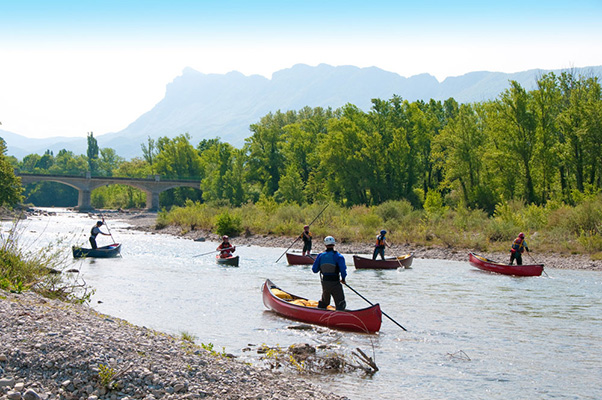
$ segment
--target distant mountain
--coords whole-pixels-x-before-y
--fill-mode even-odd
[[[494,99],[507,88],[509,80],[516,80],[527,90],[533,89],[538,77],[550,71],[538,69],[515,73],[473,72],[457,77],[450,77],[441,82],[429,74],[421,74],[407,78],[375,67],[361,68],[350,66],[335,67],[323,64],[313,67],[300,64],[274,73],[271,79],[256,75],[246,76],[238,72],[223,74],[206,74],[187,68],[167,86],[165,97],[152,109],[138,118],[122,131],[96,136],[100,147],[114,148],[119,155],[128,159],[141,155],[140,143],[145,143],[148,137],[156,138],[162,136],[172,137],[188,132],[195,146],[200,140],[218,137],[238,147],[242,146],[244,139],[250,136],[249,125],[258,122],[260,118],[270,112],[292,110],[298,110],[304,107],[331,107],[335,109],[347,103],[353,104],[366,111],[370,109],[372,98],[389,99],[396,94],[409,101],[434,99],[445,100],[452,97],[461,103]],[[8,153],[20,158],[33,152],[41,154],[48,148],[56,153],[64,147],[78,154],[85,154],[87,145],[86,138],[27,139],[21,136],[0,131],[0,135],[8,143]],[[602,77],[602,66],[573,69],[576,74]]]

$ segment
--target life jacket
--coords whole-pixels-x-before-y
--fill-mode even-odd
[[[514,241],[512,245],[511,250],[513,252],[517,252],[523,253],[524,251],[524,239],[517,237]]]
[[[383,235],[378,235],[376,239],[376,243],[375,247],[380,248],[386,247],[385,246],[385,236]]]
[[[311,232],[308,231],[308,232],[303,231],[302,236],[304,242],[311,242],[312,240],[312,236]]]
[[[95,226],[93,227],[92,227],[90,232],[91,237],[95,239],[99,233],[100,231],[100,229]],[[96,232],[95,230],[96,228]]]
[[[320,256],[320,264],[319,268],[322,275],[322,279],[326,281],[339,281],[339,276],[340,270],[336,262],[335,256],[337,252],[333,251],[327,251]]]
[[[234,246],[233,246],[229,243],[222,242],[218,247],[219,250],[226,248],[226,250],[222,250],[220,254],[221,259],[222,258],[226,258],[228,257],[235,251]]]

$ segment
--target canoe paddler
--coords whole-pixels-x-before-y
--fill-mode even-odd
[[[105,233],[100,230],[100,228],[103,224],[103,222],[101,221],[97,221],[97,223],[92,227],[90,235],[89,241],[91,245],[92,249],[97,249],[97,245],[96,240],[97,235],[100,234],[108,236],[110,236],[110,234],[109,233]]]
[[[386,230],[381,230],[379,235],[377,235],[372,260],[376,260],[377,256],[380,254],[382,260],[386,259],[385,258],[385,247],[389,247],[390,249],[390,245],[386,242],[386,238],[385,236],[387,232]]]
[[[229,241],[229,237],[227,235],[223,235],[222,239],[222,243],[218,246],[216,250],[220,251],[220,258],[226,258],[230,257],[235,250],[235,246],[232,246]]]
[[[523,232],[520,232],[516,239],[513,242],[510,252],[511,252],[510,261],[509,265],[512,265],[514,260],[516,259],[518,265],[522,265],[522,254],[526,249],[529,253],[529,249],[525,240],[525,236]]]
[[[347,274],[345,260],[343,256],[338,252],[334,250],[335,240],[333,236],[327,236],[324,240],[326,250],[318,255],[313,263],[312,270],[315,274],[319,272],[321,277],[322,293],[321,299],[318,303],[318,308],[327,308],[330,303],[330,299],[332,296],[336,310],[344,310],[346,307],[346,303],[342,285],[345,284],[345,279]]]
[[[302,233],[301,236],[303,240],[304,245],[303,246],[302,254],[303,256],[308,255],[306,256],[311,256],[312,242],[312,235],[310,231],[309,230],[309,225],[305,225]]]

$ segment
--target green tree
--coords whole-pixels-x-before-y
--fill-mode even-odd
[[[533,98],[533,107],[536,124],[536,128],[537,144],[535,148],[536,159],[539,160],[537,167],[540,183],[538,186],[540,192],[539,197],[544,203],[553,196],[558,178],[564,177],[564,173],[559,170],[562,162],[563,154],[563,150],[560,140],[560,134],[558,126],[558,117],[560,113],[561,99],[561,94],[557,78],[554,73],[549,73],[544,75],[537,80],[537,88],[532,92]],[[562,184],[561,193],[566,190],[566,186]],[[563,178],[561,182],[566,182]]]
[[[148,135],[146,146],[143,142],[141,145],[141,149],[143,153],[143,157],[146,161],[150,167],[151,173],[154,173],[154,164],[157,153],[156,141],[149,136]]]
[[[487,138],[483,127],[482,108],[478,105],[469,105],[461,104],[456,117],[452,118],[438,136],[434,137],[432,158],[444,172],[444,180],[442,184],[452,190],[460,190],[463,204],[472,208],[482,208],[490,213],[494,211],[497,200],[491,189],[495,181],[487,174],[485,166],[486,160],[484,156],[487,152]]]
[[[114,176],[121,177],[141,178],[145,178],[152,174],[151,168],[147,161],[139,157],[135,157],[129,161],[124,161],[119,164],[114,172]]]
[[[158,153],[155,159],[154,166],[157,173],[172,179],[203,179],[203,174],[200,156],[197,151],[190,143],[190,135],[186,133],[171,139],[164,137],[159,138],[157,143]],[[201,200],[201,195],[200,190],[184,187],[179,187],[160,193],[160,203],[167,207],[174,205],[183,205],[187,199],[194,200]]]
[[[74,153],[65,149],[61,149],[54,159],[54,164],[50,167],[48,172],[52,174],[65,175],[85,175],[89,166],[87,157],[74,155]]]
[[[8,161],[6,157],[6,143],[3,138],[0,137],[0,206],[12,206],[18,203],[22,200],[21,194],[23,189],[21,185],[20,177],[15,176],[13,167]]]
[[[101,176],[113,176],[114,171],[118,169],[120,164],[124,162],[123,158],[118,156],[115,150],[111,148],[101,148],[100,151],[100,157],[98,160],[98,174]]]
[[[203,168],[203,172],[204,178],[201,184],[201,189],[203,192],[203,199],[207,201],[230,200],[227,195],[227,188],[230,184],[227,174],[232,169],[233,155],[234,148],[230,144],[218,142],[211,145],[203,150],[201,156],[201,164]]]
[[[200,159],[198,153],[190,143],[190,135],[187,133],[171,139],[164,137],[159,138],[158,143],[158,152],[154,163],[157,173],[173,179],[184,179],[188,178],[197,179],[201,178],[201,171],[202,171]]]
[[[520,167],[515,170],[512,178],[516,183],[520,184],[523,189],[521,194],[528,204],[536,201],[534,189],[534,184],[532,172],[533,158],[538,145],[536,131],[536,122],[534,114],[530,106],[531,97],[517,81],[510,81],[510,88],[504,91],[499,100],[495,103],[497,107],[497,137],[501,146],[500,148],[505,154],[507,160],[515,159]]]
[[[99,154],[99,149],[97,141],[94,137],[93,132],[89,132],[87,136],[87,159],[89,167],[89,171],[94,175],[97,171],[97,166]]]
[[[275,199],[280,202],[287,202],[300,204],[300,205],[305,203],[305,199],[303,191],[303,182],[298,168],[293,165],[289,165],[284,173],[281,177],[279,184],[279,188],[275,194]]]
[[[284,127],[297,121],[297,114],[293,111],[289,111],[283,114],[279,111],[274,114],[270,113],[263,117],[259,123],[250,125],[252,136],[246,139],[246,145],[249,166],[247,179],[252,183],[257,183],[262,187],[262,191],[266,196],[271,197],[277,190],[280,179],[280,175],[284,168],[284,157],[281,150],[284,132]]]

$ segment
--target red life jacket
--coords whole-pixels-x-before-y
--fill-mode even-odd
[[[511,252],[518,252],[523,253],[524,251],[524,239],[519,237],[517,237],[514,241],[511,248]]]

